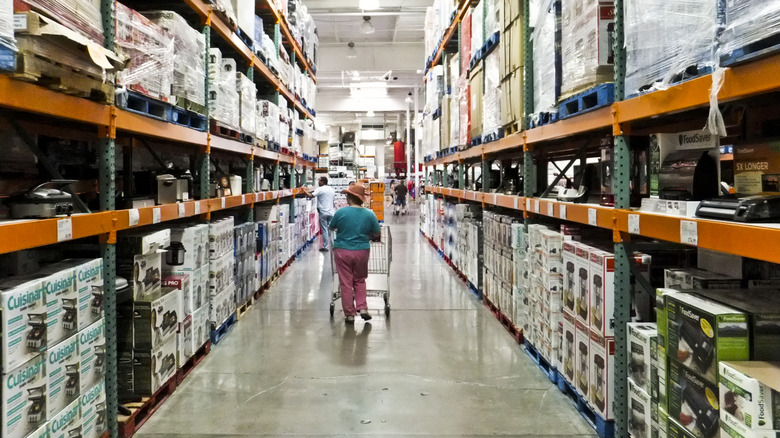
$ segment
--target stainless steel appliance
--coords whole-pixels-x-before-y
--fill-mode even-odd
[[[710,156],[708,151],[692,150],[671,153],[664,158],[659,177],[659,195],[660,199],[681,200],[701,200],[717,197],[719,189],[717,164],[714,158]]]
[[[74,211],[73,195],[62,190],[62,188],[77,181],[75,180],[52,180],[38,185],[25,192],[12,195],[4,202],[10,207],[10,216],[13,218],[51,218],[61,216],[70,216]]]

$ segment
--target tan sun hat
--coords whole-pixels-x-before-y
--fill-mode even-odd
[[[344,194],[351,195],[359,199],[362,204],[365,200],[366,190],[364,185],[356,183],[345,189],[341,192]]]

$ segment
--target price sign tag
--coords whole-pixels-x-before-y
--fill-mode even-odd
[[[247,203],[246,200],[246,195],[242,195],[242,205],[245,205]]]
[[[532,199],[528,198],[526,200],[526,211],[531,211],[531,209]]]
[[[640,216],[637,214],[629,214],[628,219],[628,229],[629,233],[634,234],[641,234],[640,231]]]
[[[57,222],[57,241],[60,242],[73,239],[72,222],[72,218],[68,217],[68,218],[59,219]]]
[[[199,201],[194,203],[194,211],[195,215],[197,215],[201,214],[201,202]]]
[[[681,243],[691,245],[698,246],[698,235],[697,222],[693,221],[680,221],[680,239]]]
[[[161,222],[161,212],[160,208],[153,208],[153,224],[157,224]]]
[[[669,214],[676,215],[680,216],[680,205],[679,201],[668,201],[666,205],[666,212]]]
[[[540,201],[538,200],[534,200],[534,212],[538,214],[539,212],[540,214]]]
[[[517,211],[519,204],[519,197],[515,197],[514,202],[514,209],[516,209]]]
[[[129,226],[134,226],[138,225],[140,218],[140,213],[138,209],[131,209],[128,211],[129,219]]]
[[[560,218],[566,220],[567,218],[567,208],[565,204],[561,204],[559,208],[559,210]]]
[[[589,208],[588,211],[588,224],[592,226],[596,226],[598,225],[597,218],[597,210],[593,208]]]
[[[185,217],[186,213],[186,205],[183,203],[179,203],[178,206],[178,217],[180,218]]]
[[[255,202],[260,202],[261,197],[260,194],[261,193],[256,193],[255,196]]]
[[[226,208],[226,199],[227,198],[223,197],[221,199],[221,208],[224,209]]]
[[[551,217],[554,217],[554,204],[552,203],[548,203],[547,207],[547,215]]]
[[[495,194],[493,194],[493,202],[492,200],[493,205],[497,205],[497,195]]]

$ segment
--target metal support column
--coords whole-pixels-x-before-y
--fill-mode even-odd
[[[523,34],[524,56],[524,103],[523,101],[524,114],[522,125],[523,130],[529,129],[530,121],[530,117],[534,110],[533,65],[533,58],[530,19],[530,0],[523,0]],[[528,174],[525,174],[526,181],[532,176]]]
[[[251,155],[247,161],[246,178],[246,186],[247,188],[245,193],[253,195],[255,191],[254,170],[254,157]],[[246,216],[247,222],[254,222],[254,208],[252,208],[252,203],[246,207],[248,211]]]
[[[482,182],[482,192],[489,192],[491,183],[490,172],[492,164],[492,160],[488,159],[484,159],[482,162],[482,170],[481,174]]]
[[[615,358],[614,389],[613,413],[615,420],[615,437],[621,438],[628,437],[628,387],[627,382],[628,372],[627,324],[630,320],[632,294],[630,266],[631,260],[626,240],[629,236],[615,233],[615,259],[616,265],[614,281],[615,293],[614,321],[615,327]],[[615,209],[630,209],[630,147],[628,137],[623,134],[622,127],[616,127],[614,140],[615,174],[613,181],[615,185]],[[615,0],[614,62],[615,82],[615,100],[620,101],[625,99],[625,66],[626,56],[624,46],[624,19],[623,0]]]
[[[199,155],[197,168],[198,170],[198,188],[197,199],[209,199],[210,169],[210,149],[208,144],[205,148]],[[203,32],[205,39],[205,45],[206,49],[204,55],[207,66],[210,60],[209,58],[210,36],[210,26],[207,25],[203,27]],[[209,94],[209,72],[207,67],[205,78],[205,94],[207,101]],[[209,106],[205,105],[206,118],[209,119]],[[210,144],[210,134],[207,134],[207,140]]]
[[[273,169],[273,175],[272,190],[276,191],[279,190],[280,186],[279,181],[280,183],[280,163],[275,163]]]
[[[458,167],[458,189],[463,190],[466,188],[466,168],[465,164],[459,162]]]

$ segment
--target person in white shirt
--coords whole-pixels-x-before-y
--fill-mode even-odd
[[[328,186],[328,178],[324,176],[319,178],[318,182],[319,186],[314,192],[310,192],[304,186],[304,191],[307,197],[312,198],[317,198],[317,207],[319,215],[320,224],[320,228],[322,235],[322,244],[320,251],[329,251],[329,224],[335,212],[334,204],[335,200],[335,191],[332,187]]]

